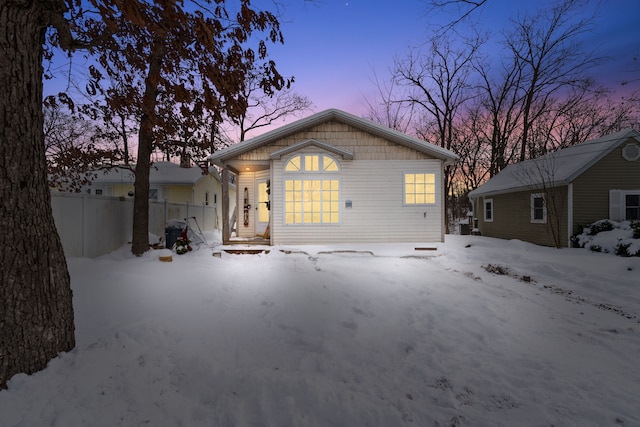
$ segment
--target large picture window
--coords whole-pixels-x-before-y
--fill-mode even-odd
[[[435,204],[435,174],[429,173],[404,173],[404,203],[408,205]]]
[[[335,175],[323,176],[327,174],[339,172],[339,165],[331,156],[323,154],[301,154],[293,157],[286,163],[284,168],[285,176],[284,200],[285,204],[284,220],[285,224],[332,224],[339,223],[340,217],[340,182]]]

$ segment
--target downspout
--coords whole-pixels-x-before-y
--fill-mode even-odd
[[[227,165],[223,163],[222,176],[222,201],[221,199],[222,207],[222,232],[223,244],[227,244],[230,239],[231,233],[229,221],[229,170]]]
[[[572,244],[571,239],[573,231],[573,184],[569,182],[567,192],[567,234],[568,232],[567,241],[567,247],[571,248]]]
[[[446,205],[447,205],[446,201],[448,196],[445,192],[445,178],[444,174],[445,164],[446,160],[440,162],[440,174],[441,188],[440,192],[442,199],[440,204],[441,206],[441,237],[440,241],[443,242],[445,241],[445,230],[447,230],[448,214],[446,210]]]
[[[270,203],[269,208],[270,206],[269,213],[269,221],[268,226],[270,230],[269,237],[269,245],[273,246],[274,242],[273,223],[272,219],[274,206],[273,200],[274,178],[274,160],[270,158],[269,165],[269,183],[270,181],[268,199]]]

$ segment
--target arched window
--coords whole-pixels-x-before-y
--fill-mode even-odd
[[[290,158],[285,164],[284,168],[285,178],[284,182],[285,186],[284,191],[285,206],[284,219],[285,224],[332,224],[339,223],[340,191],[340,181],[336,175],[340,170],[338,162],[331,156],[324,154],[299,154]]]
[[[284,170],[285,173],[290,173],[303,172],[310,173],[339,172],[339,166],[336,160],[331,156],[324,154],[299,154],[289,159],[285,165]]]

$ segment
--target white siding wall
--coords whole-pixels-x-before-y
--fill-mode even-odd
[[[440,160],[368,160],[340,161],[341,173],[337,176],[340,181],[340,224],[306,225],[284,225],[284,206],[283,202],[284,184],[283,164],[288,158],[273,162],[272,195],[272,244],[281,244],[368,243],[373,242],[430,242],[441,241],[443,234],[442,181]],[[431,205],[413,206],[405,206],[403,202],[403,172],[434,173],[436,177],[436,203]],[[345,200],[351,200],[354,206],[349,209],[345,208]]]

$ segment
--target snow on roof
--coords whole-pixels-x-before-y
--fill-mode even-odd
[[[471,197],[525,190],[533,187],[566,185],[574,180],[581,174],[621,144],[630,138],[634,138],[640,143],[640,133],[632,129],[627,129],[556,151],[537,158],[509,165],[498,174],[468,194]]]
[[[459,158],[455,153],[436,145],[418,139],[384,126],[337,109],[328,109],[288,124],[258,136],[215,152],[208,159],[220,166],[225,162],[241,154],[316,125],[332,120],[343,122],[367,132],[380,136],[389,140],[435,157],[442,160],[447,164],[452,163]]]
[[[151,166],[149,179],[151,184],[189,185],[193,185],[197,182],[204,176],[200,167],[196,166],[188,168],[183,168],[178,164],[170,162],[154,162]],[[105,173],[98,171],[97,176],[93,181],[95,183],[121,183],[134,184],[134,174],[126,167],[118,167],[116,166],[106,171]],[[220,179],[216,169],[211,167],[208,172],[213,174],[218,180]],[[136,165],[131,165],[134,169]]]

